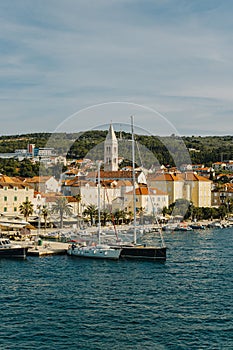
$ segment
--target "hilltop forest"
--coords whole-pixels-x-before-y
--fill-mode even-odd
[[[173,166],[174,165],[178,166],[191,160],[192,164],[204,164],[209,167],[214,162],[233,159],[233,136],[189,136],[179,137],[174,135],[163,137],[140,135],[134,135],[138,144],[148,150],[148,154],[144,152],[144,157],[143,161],[146,162],[152,152],[160,164]],[[11,153],[18,149],[26,149],[29,143],[35,144],[35,147],[54,147],[57,153],[65,155],[69,159],[82,159],[93,149],[98,148],[99,144],[103,143],[107,135],[107,131],[96,131],[92,130],[78,134],[61,134],[37,133],[20,135],[4,136],[0,136],[0,153]],[[39,164],[33,164],[26,159],[20,162],[14,159],[4,159],[0,158],[0,172],[12,176],[33,176],[38,175],[39,169]],[[130,145],[131,134],[122,132],[120,133],[116,132],[116,135],[119,141],[128,141]],[[176,159],[172,156],[176,153]]]

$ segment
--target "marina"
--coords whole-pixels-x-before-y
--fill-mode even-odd
[[[119,254],[113,253],[113,259],[137,259],[141,260],[145,259],[162,261],[166,261],[166,250],[157,244],[160,240],[160,230],[162,229],[165,234],[189,233],[191,235],[196,235],[202,231],[206,234],[213,229],[220,233],[233,226],[232,220],[225,220],[221,221],[204,221],[192,223],[181,224],[164,224],[163,226],[151,225],[145,225],[137,227],[139,241],[137,245],[133,244],[133,238],[134,230],[133,226],[125,225],[117,227],[118,237],[118,243],[116,243],[116,238],[115,231],[104,227],[101,233],[102,246],[99,242],[97,231],[91,227],[84,230],[63,229],[57,230],[49,230],[45,233],[42,233],[39,237],[34,235],[32,240],[10,241],[8,237],[15,237],[11,232],[1,238],[3,242],[8,242],[8,253],[5,257],[0,247],[0,257],[15,258],[14,254],[9,254],[9,247],[14,246],[21,250],[20,257],[25,258],[28,256],[41,257],[49,255],[72,255],[81,257],[86,256],[97,258],[97,249],[100,249],[100,257],[105,256],[106,249],[114,251],[119,250]],[[90,247],[88,255],[86,247]],[[190,227],[190,229],[185,229],[185,227]],[[76,254],[77,250],[80,253]]]

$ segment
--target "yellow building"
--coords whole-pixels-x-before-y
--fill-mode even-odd
[[[25,184],[17,178],[9,177],[5,175],[0,175],[0,213],[12,215],[12,214],[17,215],[19,214],[19,206],[27,199],[32,202],[34,197],[34,189],[30,186]]]
[[[211,207],[211,187],[212,181],[204,177],[198,175],[194,172],[186,172],[184,173],[166,173],[158,175],[149,179],[148,182],[151,186],[155,187],[167,193],[169,197],[169,205],[173,203],[178,199],[186,199],[191,202],[197,207]]]
[[[148,183],[150,187],[154,187],[168,194],[168,205],[169,205],[173,203],[178,199],[183,198],[183,186],[184,182],[182,177],[181,174],[171,173],[165,173],[152,177],[148,178]]]
[[[184,182],[183,198],[184,198],[192,202],[195,207],[211,207],[211,189],[212,181],[202,176],[200,176],[195,173],[191,172],[189,172],[182,174],[182,175]]]

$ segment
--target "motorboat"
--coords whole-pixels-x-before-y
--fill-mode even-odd
[[[20,246],[22,245],[12,243],[9,238],[0,237],[0,258],[20,258],[25,259],[27,255],[28,247]]]
[[[191,226],[190,226],[185,223],[181,223],[179,224],[175,227],[174,231],[191,231],[193,230]]]
[[[216,221],[214,223],[214,221],[210,223],[206,226],[209,228],[211,228],[222,229],[223,227],[223,226],[220,222]]]
[[[205,225],[201,225],[201,224],[196,223],[194,224],[190,224],[189,227],[190,227],[194,230],[205,230],[206,226],[205,228]]]

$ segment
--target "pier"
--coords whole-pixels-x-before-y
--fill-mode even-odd
[[[28,250],[27,256],[38,256],[36,257],[51,255],[63,255],[67,253],[67,251],[69,244],[67,243],[58,242],[50,241],[43,241],[45,242],[41,242],[41,244],[33,247],[30,247]]]

